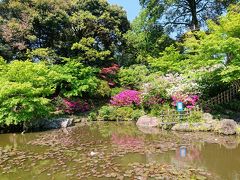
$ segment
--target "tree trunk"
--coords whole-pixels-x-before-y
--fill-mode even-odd
[[[200,29],[198,20],[197,15],[197,7],[196,0],[187,0],[189,7],[191,11],[192,19],[191,23],[190,28],[192,31],[198,30]]]

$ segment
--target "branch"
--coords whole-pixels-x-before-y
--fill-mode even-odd
[[[198,13],[204,10],[206,7],[208,3],[209,2],[206,2],[201,9],[196,12]]]

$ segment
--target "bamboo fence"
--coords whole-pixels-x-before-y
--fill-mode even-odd
[[[224,91],[216,96],[210,99],[209,100],[202,103],[201,106],[206,107],[204,106],[209,106],[221,104],[227,103],[229,102],[239,93],[240,89],[240,81],[236,81],[228,90]]]
[[[209,101],[201,102],[199,105],[199,107],[192,109],[186,109],[180,112],[176,111],[177,110],[171,109],[165,110],[160,112],[160,117],[162,125],[163,124],[174,124],[185,121],[189,121],[191,117],[191,115],[195,112],[203,112],[203,108],[208,106],[226,103],[229,102],[239,93],[240,89],[240,80],[238,80],[227,90],[208,100]]]

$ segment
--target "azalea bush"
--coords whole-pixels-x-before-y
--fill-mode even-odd
[[[163,79],[162,78],[159,74],[153,73],[155,74],[152,74],[147,77],[145,77],[145,82],[142,86],[141,89],[143,93],[141,95],[142,100],[142,104],[145,110],[151,109],[154,105],[161,105],[166,102],[169,98],[167,95],[167,91],[166,90],[169,86],[168,82]]]
[[[129,106],[134,105],[139,106],[141,103],[141,93],[139,91],[133,90],[125,90],[116,95],[111,98],[110,103],[111,105],[116,106]]]
[[[199,96],[195,95],[190,95],[179,93],[175,93],[172,97],[172,102],[173,100],[172,105],[175,106],[176,106],[178,102],[182,102],[186,108],[191,109],[195,107],[196,106],[199,99]]]
[[[90,110],[90,105],[86,101],[78,99],[76,100],[63,99],[64,107],[65,105],[64,110],[64,112],[70,114],[76,113],[79,112],[85,112]]]
[[[71,99],[67,98],[63,98],[58,96],[59,97],[54,98],[54,102],[56,109],[56,111],[60,111],[64,113],[69,114],[79,113],[86,112],[90,110],[90,106],[88,102],[84,100],[77,98]]]
[[[112,66],[108,67],[102,68],[100,72],[100,77],[105,80],[107,81],[109,86],[112,87],[116,86],[116,84],[115,79],[118,72],[120,68],[119,67],[117,64],[113,64]]]

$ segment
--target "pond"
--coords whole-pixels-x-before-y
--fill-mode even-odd
[[[134,123],[128,122],[123,122],[119,123],[115,122],[98,122],[85,125],[79,125],[71,128],[44,132],[37,133],[17,134],[4,134],[0,135],[0,180],[25,179],[93,179],[137,179],[141,180],[148,179],[208,179],[240,179],[240,160],[239,156],[240,152],[239,140],[236,136],[226,137],[209,133],[181,133],[162,131],[159,129],[148,129],[136,127]]]

